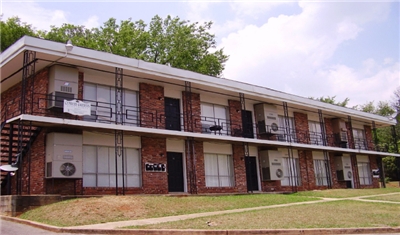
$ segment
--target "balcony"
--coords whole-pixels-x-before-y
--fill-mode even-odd
[[[33,101],[26,102],[26,114],[30,114],[40,116],[53,117],[111,124],[119,124],[131,126],[181,131],[185,131],[189,129],[185,120],[190,117],[183,113],[171,115],[166,114],[164,110],[148,109],[142,109],[133,105],[122,105],[122,111],[117,122],[116,119],[115,104],[90,100],[82,100],[91,103],[91,116],[79,116],[63,113],[62,108],[48,109],[48,103],[53,101],[53,97],[42,94],[35,93]],[[325,146],[347,148],[351,148],[352,144],[338,135],[324,135],[318,132],[303,131],[296,131],[295,129],[276,125],[272,126],[265,125],[261,123],[257,124],[248,124],[244,128],[242,122],[235,122],[225,119],[203,116],[197,116],[193,115],[191,124],[193,124],[193,132],[211,135],[228,136],[246,138],[263,139],[275,141]],[[20,110],[21,104],[20,100],[11,100],[2,107],[2,122],[13,117],[22,114]],[[354,149],[386,152],[388,150],[378,146],[374,148],[372,143],[368,143],[367,139],[354,139]],[[9,108],[17,106],[19,108]]]

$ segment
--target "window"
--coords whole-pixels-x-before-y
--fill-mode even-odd
[[[225,132],[227,135],[228,131],[228,108],[224,106],[206,103],[201,103],[201,115],[202,133],[221,133],[221,131]]]
[[[280,129],[279,132],[280,132],[278,135],[278,140],[282,141],[291,142],[296,142],[296,134],[294,126],[294,121],[293,117],[289,117],[288,122],[289,120],[289,126],[287,126],[284,116],[278,116],[278,120]]]
[[[321,124],[318,122],[314,121],[310,121],[308,122],[309,126],[310,138],[310,143],[314,145],[323,145],[323,140],[322,135]]]
[[[233,160],[231,155],[219,154],[205,154],[204,157],[205,169],[205,173],[206,187],[233,187],[234,185],[233,164]]]
[[[359,155],[357,158],[357,164],[358,168],[360,185],[371,185],[372,183],[371,173],[369,159],[368,161],[368,157],[364,157],[360,159]]]
[[[295,185],[300,186],[301,184],[300,170],[299,163],[299,159],[297,158],[290,158],[287,157],[283,158],[283,163],[284,179],[281,180],[281,185],[284,186],[290,186]]]
[[[316,183],[317,186],[327,186],[328,184],[327,173],[328,165],[328,161],[320,159],[314,159],[314,168]]]
[[[101,85],[97,84],[85,83],[84,86],[84,92],[83,97],[85,101],[91,101],[92,116],[85,116],[83,120],[90,121],[94,121],[106,123],[110,123],[115,121],[115,88],[110,86]],[[138,122],[138,107],[137,94],[135,91],[124,89],[122,97],[123,101],[123,123],[126,125],[132,125],[137,126]]]
[[[353,129],[353,133],[355,148],[358,149],[367,149],[365,138],[364,130],[360,129]]]
[[[115,187],[116,185],[115,153],[115,148],[103,146],[89,146],[85,145],[83,148],[83,187]],[[141,162],[138,149],[128,148],[124,148],[124,154],[125,186],[130,187],[141,187]],[[122,158],[119,158],[117,163],[118,165],[118,187],[122,187],[123,178],[122,173]]]

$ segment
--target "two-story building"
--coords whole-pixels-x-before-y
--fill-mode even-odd
[[[234,193],[309,190],[335,188],[379,188],[378,168],[382,157],[390,155],[400,158],[400,154],[390,154],[384,149],[377,149],[376,128],[396,125],[395,121],[379,116],[329,104],[266,88],[232,80],[213,77],[179,69],[70,45],[24,36],[1,54],[1,164],[6,171],[1,171],[1,194],[31,195],[40,194],[98,195],[103,194],[154,194],[183,193],[193,194],[216,193]]]

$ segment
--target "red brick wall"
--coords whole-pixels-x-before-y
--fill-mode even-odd
[[[358,169],[357,159],[355,154],[353,154],[349,157],[351,158],[351,162],[353,174],[353,188],[360,188],[359,176]]]
[[[46,129],[42,129],[41,133],[37,137],[30,150],[30,153],[26,154],[27,157],[31,157],[30,161],[31,167],[30,175],[25,175],[26,182],[30,184],[30,192],[27,192],[27,194],[46,194],[45,169],[45,155],[46,155],[45,151]],[[28,159],[26,158],[24,162],[26,165],[25,169],[29,168],[28,167]]]
[[[330,146],[335,147],[335,138],[333,130],[332,121],[332,120],[328,118],[324,118],[326,134],[327,141],[327,145]]]
[[[193,128],[193,132],[200,133],[201,133],[202,129],[201,122],[201,110],[200,99],[200,95],[196,93],[191,93],[191,99],[192,97],[191,104],[192,116]],[[187,117],[184,112],[184,125],[185,131],[191,131],[190,122],[188,122]],[[182,92],[183,110],[186,110],[186,92],[184,91]]]
[[[371,172],[371,178],[372,176],[372,169],[379,169],[377,160],[378,156],[369,155],[369,159]],[[380,179],[378,178],[372,178],[372,187],[374,188],[378,188],[380,187],[379,183]]]
[[[204,169],[204,159],[203,142],[197,141],[193,141],[194,147],[194,152],[195,156],[186,156],[187,176],[187,186],[188,192],[192,192],[191,184],[190,186],[191,171],[190,166],[195,165],[195,172],[192,173],[195,174],[195,178],[196,182],[195,183],[197,188],[192,190],[194,191],[199,190],[199,185],[203,187],[205,186]],[[188,152],[187,145],[185,145],[186,151],[187,152]]]
[[[233,151],[233,160],[234,172],[235,178],[234,176],[235,184],[235,191],[238,192],[247,192],[247,188],[246,171],[244,157],[244,146],[241,144],[234,144],[232,145]]]
[[[348,139],[348,144],[349,148],[355,149],[353,148],[355,148],[354,139],[351,137],[353,136],[351,131],[353,131],[350,128],[350,123],[348,122],[346,122],[347,135]]]
[[[370,126],[364,125],[365,136],[368,148],[368,150],[375,150],[375,148],[374,143],[372,130]]]
[[[168,180],[166,172],[145,172],[145,163],[158,163],[167,164],[166,143],[166,138],[146,137],[141,137],[141,143],[142,171],[142,182],[143,192],[149,194],[164,194],[168,193]]]
[[[298,143],[310,144],[309,143],[309,137],[308,139],[309,132],[308,119],[307,114],[300,113],[296,112],[294,112],[294,121],[297,139],[298,139]]]
[[[335,162],[335,158],[339,157],[340,156],[335,156],[334,153],[330,153],[329,155],[330,163],[331,172],[332,182],[332,188],[337,189],[343,188],[347,188],[346,182],[344,181],[338,181],[336,169],[337,168]]]
[[[164,109],[165,111],[164,96],[164,88],[160,86],[153,85],[144,83],[139,83],[139,96],[140,114],[141,126],[143,127],[152,128],[165,129],[165,114]]]
[[[228,100],[229,108],[229,115],[231,124],[230,125],[232,136],[241,137],[242,135],[243,128],[242,125],[242,118],[241,103],[240,101],[232,100]]]
[[[305,190],[310,190],[314,189],[315,185],[315,175],[314,171],[313,162],[312,152],[308,150],[299,150],[298,153],[299,157],[300,175],[301,175],[302,187]]]

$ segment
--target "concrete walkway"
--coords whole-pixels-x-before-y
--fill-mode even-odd
[[[220,211],[209,212],[189,214],[174,216],[144,219],[124,221],[113,222],[80,226],[70,227],[68,228],[75,229],[113,229],[125,227],[130,226],[136,226],[154,224],[177,221],[196,218],[227,214],[267,209],[300,205],[321,203],[330,201],[347,200],[353,200],[369,202],[389,203],[398,204],[400,205],[400,202],[396,202],[376,200],[369,200],[364,198],[376,197],[374,196],[393,195],[400,194],[400,191],[395,193],[391,193],[385,194],[364,196],[345,198],[319,198],[322,200],[312,201],[300,202],[267,206],[262,206],[258,207],[237,209]]]

